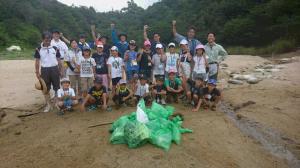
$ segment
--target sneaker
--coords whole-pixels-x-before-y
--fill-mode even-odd
[[[49,104],[47,104],[43,112],[47,113],[48,112],[51,110],[51,105]]]
[[[158,104],[161,102],[159,98],[157,98],[156,101]]]
[[[216,111],[216,106],[214,104],[211,108],[212,111]]]
[[[91,111],[93,111],[97,109],[97,106],[95,105],[90,105],[88,108],[89,113]]]
[[[192,106],[195,106],[195,104],[193,100],[191,103]]]
[[[161,99],[161,103],[162,105],[166,105],[166,103],[164,99]]]
[[[113,111],[112,110],[112,109],[109,105],[106,110],[109,112]]]

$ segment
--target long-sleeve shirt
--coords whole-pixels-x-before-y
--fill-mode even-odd
[[[220,45],[215,43],[212,45],[211,46],[208,42],[205,46],[205,53],[207,54],[208,58],[208,62],[211,63],[216,62],[220,63],[222,61],[226,59],[224,58],[226,58],[228,54],[226,50]]]
[[[189,39],[186,37],[180,34],[176,33],[175,36],[175,41],[178,43],[180,43],[181,40],[186,39],[188,41],[188,45],[191,52],[193,56],[195,55],[196,51],[196,47],[199,43],[200,44],[202,43],[198,40],[194,38],[193,39]]]
[[[124,57],[125,52],[128,50],[128,45],[129,45],[127,41],[123,42],[121,42],[118,38],[118,37],[117,33],[115,29],[112,29],[112,40],[113,44],[117,47],[120,54],[121,54],[121,58],[125,58]]]

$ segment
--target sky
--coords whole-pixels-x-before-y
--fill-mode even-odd
[[[70,5],[74,4],[76,6],[85,6],[89,7],[92,6],[96,11],[101,12],[111,11],[112,9],[117,10],[119,10],[124,7],[127,7],[127,1],[129,0],[57,0],[65,4]],[[137,6],[140,6],[144,8],[146,8],[156,2],[160,0],[135,0],[133,1],[139,5]]]

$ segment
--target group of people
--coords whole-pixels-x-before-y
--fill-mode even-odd
[[[185,106],[193,106],[192,111],[198,111],[201,107],[216,110],[216,105],[220,101],[221,95],[220,91],[216,88],[219,68],[219,63],[225,59],[227,55],[226,50],[220,45],[215,43],[215,34],[210,31],[207,35],[207,44],[203,45],[200,41],[195,38],[196,29],[193,27],[188,28],[186,37],[177,33],[175,20],[172,24],[174,39],[179,46],[179,52],[176,48],[176,44],[171,42],[167,45],[160,41],[160,33],[154,33],[151,41],[148,37],[148,26],[144,25],[144,43],[140,50],[135,40],[131,40],[127,41],[127,35],[123,33],[118,34],[115,27],[115,24],[111,24],[111,29],[112,47],[108,43],[109,38],[96,33],[96,26],[91,26],[93,41],[88,42],[85,35],[80,35],[78,41],[75,39],[69,40],[58,30],[53,30],[52,33],[46,31],[42,35],[42,43],[36,50],[34,56],[35,60],[35,71],[40,85],[45,88],[38,87],[43,91],[47,103],[44,112],[48,112],[52,109],[51,102],[51,97],[49,93],[51,86],[55,93],[54,99],[61,115],[67,110],[71,110],[74,105],[80,103],[81,111],[90,110],[94,110],[101,106],[106,110],[112,110],[108,103],[110,97],[118,107],[135,105],[141,98],[145,100],[146,104],[155,101],[163,105],[174,102],[177,103],[181,99]],[[94,53],[91,52],[95,49]]]

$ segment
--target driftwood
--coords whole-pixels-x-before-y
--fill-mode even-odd
[[[109,125],[113,123],[114,122],[106,122],[102,123],[94,125],[89,126],[88,128],[92,128],[100,126]]]

